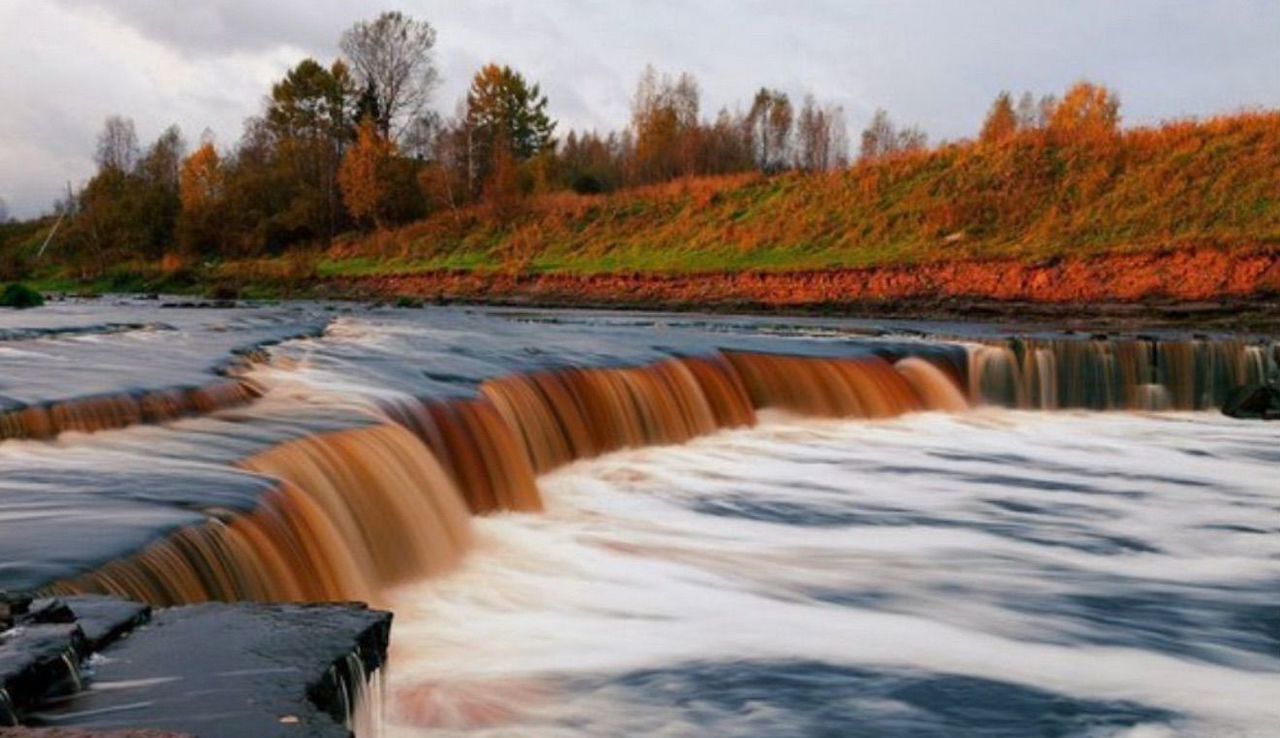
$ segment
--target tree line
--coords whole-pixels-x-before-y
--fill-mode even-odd
[[[131,120],[116,115],[107,120],[97,140],[97,174],[58,206],[69,218],[62,240],[64,257],[91,277],[120,259],[156,259],[171,253],[199,259],[238,258],[281,253],[297,245],[327,243],[346,231],[391,227],[431,215],[483,204],[498,222],[512,218],[528,195],[563,190],[591,194],[688,177],[757,171],[765,173],[838,171],[851,163],[843,110],[809,96],[797,103],[780,90],[761,88],[744,110],[720,109],[713,117],[702,114],[700,85],[691,74],[668,75],[647,67],[636,86],[629,126],[615,132],[571,131],[561,137],[541,86],[509,66],[489,64],[477,71],[455,113],[447,118],[429,105],[440,78],[433,55],[437,37],[434,27],[396,11],[351,26],[340,38],[341,58],[327,65],[303,59],[272,86],[261,113],[248,119],[236,145],[222,149],[207,131],[191,149],[176,126],[143,148]],[[1022,130],[1072,127],[1075,134],[1117,128],[1117,98],[1107,89],[1081,83],[1062,99],[999,96],[982,128],[981,141],[993,142]],[[879,110],[861,136],[858,159],[872,161],[926,149],[927,137],[918,127],[898,127]]]

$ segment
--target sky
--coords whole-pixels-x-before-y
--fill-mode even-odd
[[[691,71],[702,85],[704,114],[745,103],[761,85],[785,90],[797,98],[809,93],[844,107],[854,137],[880,107],[898,122],[922,126],[934,141],[974,135],[991,101],[1000,90],[1058,93],[1080,78],[1103,83],[1119,91],[1126,125],[1280,105],[1280,2],[1268,0],[623,0],[389,0],[382,5],[344,0],[0,0],[0,195],[19,218],[46,212],[69,182],[76,187],[92,175],[95,136],[109,114],[133,117],[144,144],[175,122],[193,142],[207,129],[223,147],[235,144],[245,118],[260,112],[270,85],[301,58],[336,59],[338,37],[353,23],[392,8],[432,23],[439,33],[436,55],[443,79],[433,104],[446,115],[454,111],[474,71],[488,61],[510,64],[543,86],[562,131],[574,128],[610,129],[625,126],[636,81],[648,62],[667,72]]]

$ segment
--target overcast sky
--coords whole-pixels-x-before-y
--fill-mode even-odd
[[[1280,104],[1280,2],[1265,0],[920,0],[407,0],[377,4],[341,0],[0,0],[0,194],[18,216],[45,211],[68,180],[77,185],[91,174],[95,134],[108,114],[133,116],[144,143],[175,122],[191,141],[210,128],[223,146],[235,143],[244,118],[258,112],[270,83],[305,55],[331,61],[341,32],[355,21],[395,7],[434,24],[439,32],[437,57],[443,76],[435,107],[452,113],[474,69],[490,60],[513,65],[542,84],[562,128],[623,126],[635,83],[646,62],[664,70],[693,72],[704,88],[704,112],[743,101],[762,84],[843,104],[854,133],[882,106],[899,122],[920,124],[934,140],[972,135],[999,90],[1057,92],[1081,77],[1105,83],[1120,91],[1126,124]]]

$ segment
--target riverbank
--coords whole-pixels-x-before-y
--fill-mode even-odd
[[[870,314],[898,317],[945,317],[949,318],[1036,317],[1059,320],[1081,319],[1264,327],[1280,320],[1280,248],[1258,248],[1228,250],[1201,248],[1061,259],[1035,264],[1010,259],[949,262],[908,266],[786,272],[754,271],[667,275],[643,273],[589,274],[536,274],[473,270],[441,270],[320,279],[315,286],[324,294],[368,299],[458,301],[553,307],[597,307],[724,312]]]

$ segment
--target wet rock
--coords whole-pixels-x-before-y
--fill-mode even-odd
[[[103,658],[95,664],[89,688],[30,715],[27,724],[39,727],[75,728],[99,731],[149,729],[212,738],[349,737],[344,722],[369,674],[384,664],[392,615],[356,605],[235,605],[211,604],[157,611],[151,622],[103,651]],[[111,689],[91,688],[111,684]]]
[[[1229,417],[1244,419],[1280,420],[1280,388],[1272,385],[1253,385],[1240,388],[1230,395],[1223,407],[1223,413]]]
[[[83,633],[76,624],[37,625],[25,624],[20,619],[17,625],[0,636],[0,725],[17,725],[21,716],[39,703],[76,691],[80,684],[79,663],[88,653],[88,645]]]
[[[28,611],[32,600],[30,596],[19,593],[11,593],[0,590],[0,633],[10,629],[18,616],[23,615]]]
[[[81,684],[80,665],[90,653],[109,644],[146,620],[151,609],[145,605],[104,597],[81,597],[32,599],[26,595],[0,593],[0,612],[6,613],[0,632],[0,725],[15,725],[25,713],[51,698],[68,695],[78,690]]]
[[[58,599],[49,599],[33,600],[23,620],[35,624],[71,624],[76,622],[76,615],[66,603]]]
[[[67,597],[62,600],[73,614],[91,650],[96,652],[104,648],[145,623],[151,618],[151,609],[148,605],[109,597],[88,595]]]

